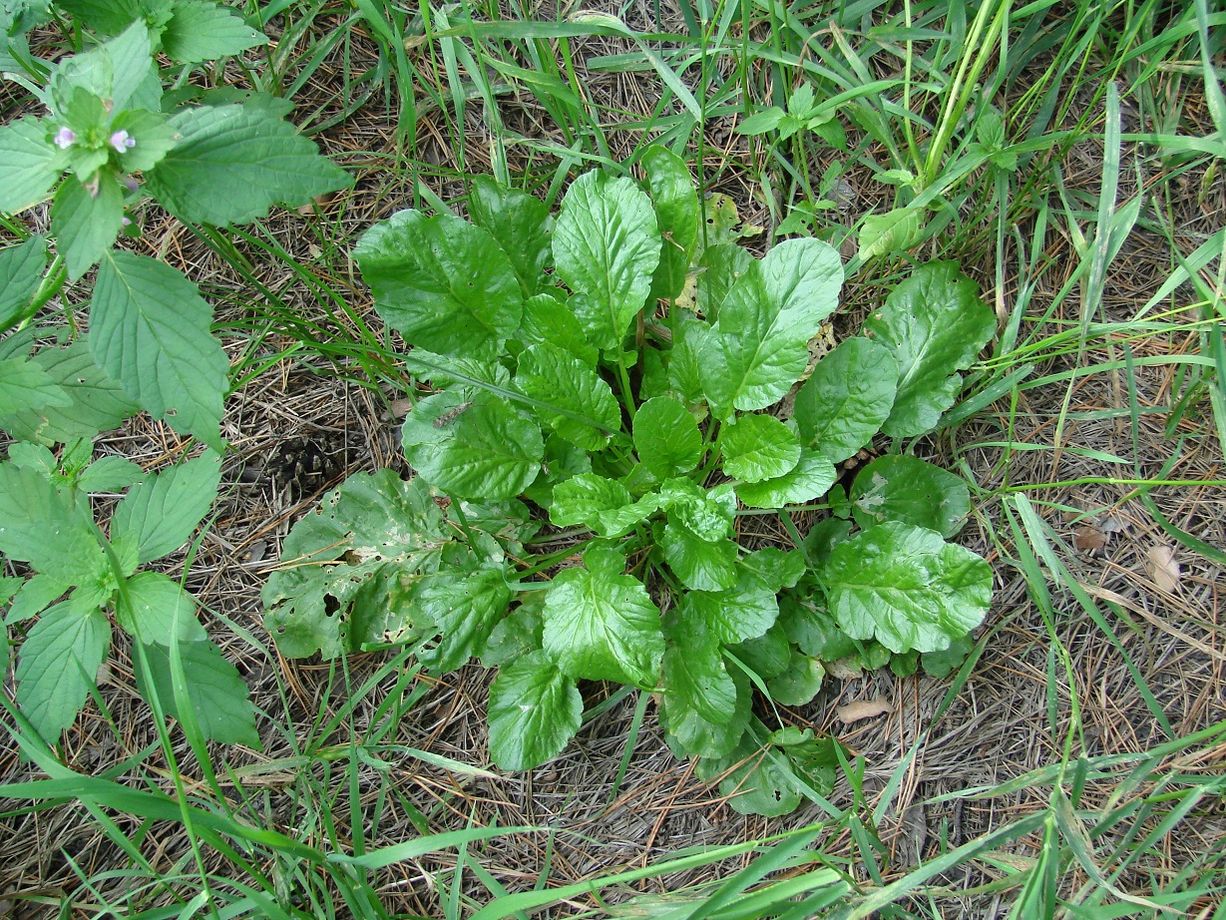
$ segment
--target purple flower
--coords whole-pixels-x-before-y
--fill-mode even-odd
[[[134,147],[136,143],[135,139],[131,138],[126,130],[120,130],[115,132],[110,136],[109,143],[117,152],[122,153]]]
[[[75,133],[69,127],[60,127],[53,140],[54,143],[61,149],[66,149],[74,143],[76,139]]]

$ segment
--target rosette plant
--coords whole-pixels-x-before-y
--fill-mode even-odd
[[[964,481],[912,455],[888,454],[864,466],[845,490],[838,469],[881,431],[896,444],[931,430],[959,393],[960,375],[994,333],[993,315],[953,263],[919,265],[853,336],[812,365],[808,342],[838,306],[843,270],[836,250],[816,238],[782,241],[759,259],[706,227],[692,177],[675,153],[652,146],[641,159],[644,181],[592,170],[573,181],[554,219],[543,202],[483,178],[474,182],[467,219],[404,209],[368,230],[353,253],[384,320],[411,345],[405,365],[432,390],[409,411],[401,433],[411,479],[388,471],[351,477],[293,529],[264,592],[269,627],[286,656],[328,656],[412,641],[423,664],[442,674],[476,657],[497,670],[488,708],[490,757],[501,768],[525,770],[555,757],[581,729],[588,682],[612,682],[654,694],[668,741],[679,755],[699,755],[701,775],[722,778],[741,810],[778,814],[829,788],[836,759],[833,742],[784,725],[771,730],[754,709],[755,688],[767,704],[801,705],[813,699],[829,666],[943,667],[989,607],[992,576],[986,561],[950,541],[970,510]]]

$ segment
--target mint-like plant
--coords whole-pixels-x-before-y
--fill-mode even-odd
[[[110,38],[51,64],[30,55],[21,31],[47,15],[47,3],[20,1],[0,8],[3,58],[44,83],[39,86],[19,77],[47,110],[0,127],[0,212],[13,215],[49,200],[52,246],[39,234],[0,249],[0,425],[15,440],[0,467],[0,552],[22,576],[3,579],[4,652],[10,631],[23,634],[16,671],[18,705],[34,727],[50,743],[74,720],[110,647],[111,619],[135,639],[137,674],[143,692],[155,689],[169,713],[189,699],[196,725],[205,737],[258,745],[245,687],[236,670],[208,640],[191,597],[165,575],[140,568],[183,545],[207,512],[217,492],[222,402],[229,388],[229,359],[211,332],[212,310],[192,281],[160,259],[112,248],[121,233],[139,233],[139,205],[148,196],[185,222],[224,225],[258,219],[276,202],[300,204],[350,181],[285,119],[286,103],[258,96],[241,103],[232,90],[193,106],[178,105],[184,93],[164,94],[155,51],[183,64],[243,50],[266,40],[230,11],[206,0],[135,0],[113,3],[67,0],[59,5]],[[149,476],[114,457],[92,461],[93,438],[143,409],[210,446],[209,454]],[[85,333],[65,305],[61,322],[51,306],[69,281],[79,282],[97,264]],[[105,530],[95,519],[90,493],[127,490]],[[191,673],[192,689],[186,697],[175,675]]]
[[[809,340],[836,309],[844,273],[836,251],[814,238],[784,241],[757,260],[733,243],[706,240],[694,182],[680,158],[657,146],[643,155],[644,183],[594,170],[573,181],[555,221],[540,201],[479,178],[469,200],[470,219],[402,210],[365,233],[354,253],[381,316],[414,347],[405,358],[410,371],[434,387],[407,415],[401,440],[415,477],[406,483],[390,472],[352,477],[293,529],[264,592],[268,624],[285,655],[332,655],[415,640],[423,663],[444,673],[476,656],[499,671],[489,691],[490,758],[502,768],[525,770],[555,757],[578,731],[584,706],[579,681],[612,681],[655,693],[669,742],[681,755],[699,755],[701,776],[721,776],[736,808],[777,815],[830,786],[836,759],[832,741],[787,727],[771,732],[752,710],[753,687],[783,705],[804,705],[816,694],[828,665],[914,669],[923,655],[939,670],[986,613],[993,577],[985,560],[950,542],[970,510],[962,480],[910,455],[887,455],[867,464],[845,492],[836,471],[880,431],[899,440],[929,432],[958,396],[960,375],[994,333],[994,317],[953,263],[919,265],[866,322],[863,335],[848,339],[810,368]],[[835,509],[802,537],[792,511]],[[791,545],[772,545],[780,524]]]

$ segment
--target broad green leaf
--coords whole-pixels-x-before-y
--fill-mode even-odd
[[[419,402],[405,420],[402,431],[402,442],[408,462],[427,481],[453,496],[477,500],[505,500],[519,495],[537,476],[543,456],[544,446],[539,425],[520,408],[487,391],[460,388],[443,391]]]
[[[535,651],[502,668],[491,686],[488,710],[490,757],[499,768],[507,770],[528,770],[549,760],[561,752],[578,731],[581,723],[583,703],[575,682],[556,667],[544,651]]]
[[[64,166],[65,158],[49,139],[54,130],[45,120],[26,117],[0,127],[0,212],[14,214],[44,199]]]
[[[555,229],[552,244],[557,273],[578,296],[571,301],[591,343],[606,352],[617,351],[636,314],[644,307],[651,288],[651,278],[660,260],[661,238],[649,197],[629,178],[610,178],[597,170],[576,178],[565,195]]]
[[[455,384],[479,386],[487,384],[494,389],[507,389],[511,379],[510,372],[500,364],[488,360],[464,356],[435,354],[421,347],[416,347],[402,357],[405,370],[420,380],[428,381],[436,387],[443,388]]]
[[[764,634],[733,646],[730,650],[739,662],[747,667],[760,678],[765,680],[783,673],[789,666],[793,653],[791,644],[779,620]]]
[[[558,484],[578,474],[590,473],[592,468],[591,459],[587,452],[560,438],[555,434],[551,434],[546,438],[544,456],[540,473],[531,485],[522,493],[524,497],[545,509],[549,508],[552,502],[552,490]]]
[[[499,621],[490,634],[481,653],[482,667],[491,668],[503,666],[541,648],[542,637],[543,593],[538,591],[519,596],[528,598],[506,617]]]
[[[754,739],[756,732],[747,731],[733,749],[724,757],[703,759],[698,762],[696,773],[706,781],[721,776],[719,791],[737,813],[773,817],[790,813],[798,807],[802,798],[801,782],[788,759],[783,753],[769,745],[764,746]],[[760,732],[762,727],[756,719],[750,724],[756,724]]]
[[[593,544],[584,555],[585,567],[565,569],[555,577],[545,597],[543,646],[561,670],[572,677],[596,680],[608,680],[649,688],[655,687],[664,649],[659,612],[642,583],[624,572],[625,558],[612,549]]]
[[[152,13],[160,13],[163,7],[170,7],[166,0],[106,0],[57,0],[57,6],[69,12],[90,29],[104,36],[117,35],[137,19]]]
[[[637,454],[644,467],[660,480],[693,470],[703,456],[703,441],[694,418],[682,404],[671,397],[659,396],[645,401],[636,412],[633,424],[633,438]]]
[[[87,493],[110,492],[118,492],[144,480],[146,475],[143,469],[137,464],[125,458],[114,455],[106,455],[89,464],[77,480],[77,485],[80,490]]]
[[[968,368],[995,333],[995,320],[991,309],[979,299],[975,282],[961,274],[955,262],[940,262],[921,265],[888,295],[884,306],[865,320],[864,328],[892,352],[898,367],[898,389],[892,410],[881,430],[892,437],[910,437],[925,433],[935,427],[942,413],[954,403],[963,382],[958,370]]]
[[[793,655],[786,670],[768,680],[767,685],[770,696],[776,703],[787,706],[801,706],[809,704],[820,690],[825,676],[825,669],[817,659],[802,655]]]
[[[25,579],[12,597],[8,611],[4,618],[4,624],[9,625],[21,622],[34,616],[46,609],[50,604],[63,596],[73,586],[70,581],[40,573]]]
[[[212,505],[220,480],[220,455],[210,452],[154,475],[132,488],[116,509],[111,525],[112,536],[127,535],[136,541],[139,562],[145,563],[171,553],[184,544]]]
[[[234,55],[267,42],[267,38],[260,32],[250,27],[231,10],[207,0],[175,0],[173,13],[161,36],[163,52],[179,63],[195,63]]]
[[[262,592],[266,624],[281,653],[289,657],[308,657],[316,652],[331,657],[369,645],[398,641],[416,632],[420,625],[412,620],[411,586],[418,576],[439,570],[441,552],[450,545],[457,532],[449,528],[421,478],[403,481],[390,469],[373,474],[357,473],[324,498],[318,510],[302,518],[287,535],[282,548],[282,567],[272,572]]]
[[[0,248],[0,333],[18,320],[29,305],[41,281],[47,262],[47,251],[46,240],[40,236],[32,236],[23,243]]]
[[[665,527],[660,542],[660,548],[669,567],[685,586],[693,590],[710,591],[722,591],[732,587],[736,580],[737,546],[730,540],[724,539],[711,542],[694,535],[686,528],[670,521]]]
[[[924,213],[919,207],[910,206],[891,210],[881,214],[870,214],[865,217],[859,233],[857,258],[863,262],[877,256],[901,255],[923,240]]]
[[[152,258],[118,250],[105,256],[99,269],[90,312],[90,348],[97,364],[155,417],[164,418],[177,432],[192,434],[218,451],[222,446],[218,432],[224,395],[228,388],[229,362],[219,343],[210,335],[211,307],[201,297],[196,286],[175,269]]]
[[[707,247],[699,260],[695,304],[697,312],[711,322],[718,320],[718,310],[739,278],[748,271],[755,261],[747,251],[731,241]]]
[[[660,259],[652,280],[651,298],[674,300],[682,291],[697,243],[700,218],[698,200],[693,180],[685,161],[664,147],[653,144],[644,152],[641,161],[646,174],[647,186],[658,222],[662,243]]]
[[[837,252],[826,243],[813,239],[787,240],[772,249],[762,261],[755,263],[734,283],[720,309],[716,329],[723,356],[722,366],[712,366],[707,381],[712,402],[726,412],[729,403],[738,410],[764,409],[781,399],[805,371],[809,357],[807,343],[822,321],[836,309],[844,273]]]
[[[207,640],[207,633],[197,620],[195,600],[175,582],[161,572],[143,571],[128,579],[119,593],[115,609],[117,623],[136,639],[146,645],[153,644],[167,646],[174,642],[194,642]]]
[[[754,508],[781,508],[786,505],[803,503],[820,497],[828,491],[835,482],[837,472],[833,464],[823,456],[806,449],[802,449],[799,461],[793,469],[782,476],[754,483],[741,483],[736,488],[737,495],[746,506]]]
[[[22,412],[6,424],[13,436],[31,440],[66,443],[76,438],[91,438],[98,432],[114,428],[138,411],[138,407],[111,378],[95,364],[86,339],[80,339],[66,347],[42,349],[31,359],[43,368],[69,398],[69,406],[43,406],[39,412]]]
[[[598,358],[598,350],[587,342],[578,319],[565,303],[551,294],[538,294],[527,299],[524,303],[522,324],[516,335],[520,342],[525,346],[542,343],[548,343],[559,347],[578,358],[586,367],[595,368]]]
[[[169,121],[181,139],[146,177],[146,188],[158,201],[183,220],[224,226],[254,220],[267,215],[273,203],[295,206],[353,183],[346,172],[322,156],[311,141],[297,132],[294,126],[259,107],[227,105],[184,110]]]
[[[0,552],[14,560],[30,563],[36,570],[62,582],[79,585],[99,577],[109,569],[95,534],[93,523],[67,493],[63,492],[37,472],[0,462]]]
[[[678,608],[678,615],[686,618],[693,617],[699,619],[720,643],[731,645],[763,635],[775,623],[779,610],[775,592],[753,575],[742,570],[732,588],[723,592],[690,591],[681,601]]]
[[[626,486],[619,482],[591,473],[582,473],[554,486],[550,514],[551,521],[558,526],[584,525],[601,537],[612,538],[623,536],[658,508],[658,497],[650,493],[635,501]]]
[[[795,587],[806,571],[805,557],[798,549],[784,550],[777,547],[766,547],[747,554],[741,561],[741,568],[766,586],[772,592],[776,594],[785,588]]]
[[[177,144],[178,137],[167,116],[161,113],[142,110],[128,110],[118,114],[111,123],[110,131],[126,130],[136,145],[121,155],[121,162],[124,172],[149,171]]]
[[[12,415],[27,411],[38,411],[45,407],[70,405],[71,401],[67,394],[41,366],[32,360],[18,357],[0,360],[0,421],[7,421]]]
[[[664,482],[660,489],[660,506],[668,510],[670,521],[682,525],[699,538],[711,542],[722,540],[732,534],[732,523],[736,508],[736,499],[731,487],[726,484],[708,490],[689,479],[677,478]]]
[[[969,632],[966,636],[953,640],[948,648],[927,653],[920,655],[920,662],[923,669],[928,676],[938,679],[943,679],[961,666],[974,647],[975,641]]]
[[[255,711],[250,700],[248,689],[234,665],[225,659],[219,649],[206,638],[178,643],[182,667],[189,683],[186,692],[197,725],[205,738],[227,744],[241,744],[258,750],[261,746],[255,726]],[[152,687],[147,683],[142,669],[137,669],[138,687],[146,698],[155,691],[162,705],[170,715],[181,720],[182,715],[173,690],[170,648],[163,645],[145,645],[143,651],[152,679]]]
[[[552,255],[550,241],[553,225],[547,204],[522,191],[503,187],[488,176],[479,176],[474,180],[469,199],[469,214],[474,224],[487,230],[508,258],[520,283],[524,296],[529,297],[538,293],[546,281],[545,274],[550,265]]]
[[[463,572],[449,567],[422,579],[414,593],[414,602],[423,615],[431,620],[439,635],[438,646],[418,655],[426,665],[441,673],[450,672],[467,663],[470,658],[483,652],[491,632],[505,614],[512,595],[508,585],[506,569],[501,565],[485,565],[471,572]]]
[[[831,613],[847,635],[860,640],[874,639],[897,654],[914,649],[924,652],[939,651],[980,624],[991,602],[992,572],[987,562],[967,549],[946,543],[937,532],[901,523],[885,523],[865,530],[837,546],[822,571],[822,581],[828,591]]]
[[[825,662],[831,662],[846,658],[856,652],[856,643],[843,632],[828,612],[811,598],[797,598],[793,595],[781,602],[780,624],[790,640],[804,654]]]
[[[62,183],[55,197],[51,210],[51,228],[57,240],[57,248],[64,257],[70,279],[78,279],[111,248],[120,230],[123,216],[122,191],[117,179],[109,173],[99,172],[96,177],[96,193],[86,189],[81,183],[70,177]]]
[[[771,106],[760,110],[739,122],[736,128],[737,132],[741,134],[753,136],[764,134],[777,129],[786,116],[785,112],[777,106]]]
[[[706,398],[705,382],[708,378],[707,358],[714,354],[721,363],[723,357],[713,330],[708,324],[674,308],[675,334],[673,346],[669,353],[668,364],[669,385],[687,405],[697,405]]]
[[[661,718],[666,731],[692,756],[719,757],[732,749],[740,739],[750,714],[750,697],[745,677],[730,675],[725,665],[718,643],[701,622],[671,617],[668,621],[668,642],[663,661],[663,692],[661,698]]]
[[[720,440],[723,470],[729,476],[740,481],[753,483],[778,478],[788,473],[797,466],[801,455],[801,446],[796,434],[779,420],[770,415],[755,414],[738,417],[734,423],[725,427]]]
[[[500,352],[506,340],[518,330],[523,310],[522,294],[511,263],[487,231],[447,214],[428,218],[416,210],[404,210],[377,224],[362,236],[353,254],[375,297],[375,305],[381,317],[412,344],[440,354],[492,359]]]
[[[556,345],[541,343],[529,347],[520,355],[514,383],[520,392],[539,403],[533,407],[538,415],[564,439],[588,451],[600,450],[608,442],[609,434],[621,428],[621,410],[608,384],[578,358]]]
[[[969,489],[964,479],[916,457],[901,455],[879,457],[867,465],[857,475],[850,493],[853,517],[863,530],[880,523],[896,521],[936,531],[946,538],[951,537],[961,529],[970,511]]]
[[[819,361],[810,377],[796,394],[794,417],[803,442],[824,458],[837,463],[854,456],[881,428],[891,413],[897,388],[898,370],[890,349],[867,338],[855,337],[846,340]]]
[[[28,633],[21,647],[16,670],[18,704],[43,739],[51,743],[58,743],[61,732],[72,724],[84,703],[110,645],[110,627],[106,615],[97,609],[84,609],[68,601],[47,610]]]
[[[86,52],[73,55],[60,61],[51,80],[52,95],[57,107],[70,88],[83,87],[102,101],[107,111],[117,113],[127,109],[141,108],[155,111],[160,109],[161,87],[154,65],[149,31],[143,21],[132,21],[122,32]]]

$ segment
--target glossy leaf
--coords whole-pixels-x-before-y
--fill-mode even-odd
[[[472,657],[482,653],[491,632],[506,612],[511,596],[505,568],[501,565],[484,565],[474,571],[464,572],[449,568],[424,577],[413,594],[415,605],[432,623],[439,636],[437,647],[420,655],[423,662],[440,673],[450,672],[462,666]]]
[[[539,425],[520,408],[489,392],[461,388],[443,391],[419,402],[406,419],[401,432],[406,458],[419,475],[438,488],[458,497],[476,500],[505,500],[519,495],[538,475],[544,447]]]
[[[578,358],[556,345],[541,343],[528,348],[520,356],[514,385],[526,396],[539,402],[533,407],[537,414],[564,439],[589,451],[599,450],[608,442],[609,434],[620,429],[621,417],[620,408],[608,384]]]
[[[588,549],[584,556],[585,567],[566,569],[556,576],[545,597],[543,647],[565,673],[573,677],[594,680],[611,680],[648,688],[655,686],[664,649],[659,612],[642,583],[624,572],[625,558],[614,550],[597,544]]]
[[[892,410],[881,430],[892,437],[910,437],[925,433],[935,427],[942,413],[953,404],[961,388],[962,378],[958,371],[968,367],[995,333],[995,319],[991,309],[980,300],[975,283],[960,272],[955,262],[939,262],[921,265],[888,295],[885,305],[866,320],[863,327],[893,352],[898,369],[898,389]]]
[[[685,161],[666,148],[655,144],[644,151],[641,162],[646,174],[647,186],[658,222],[662,241],[660,260],[652,280],[651,297],[673,300],[683,289],[698,239],[699,221],[699,206],[693,180]]]
[[[742,416],[724,429],[720,443],[723,459],[723,471],[732,478],[751,483],[778,478],[795,468],[801,456],[801,446],[796,434],[779,420],[770,415],[755,414]]]
[[[803,448],[799,460],[793,469],[781,476],[753,483],[740,483],[736,489],[737,495],[744,504],[752,508],[781,508],[786,505],[803,503],[822,497],[834,484],[837,474],[834,465],[825,457]]]
[[[530,769],[556,756],[574,736],[580,727],[583,709],[582,699],[574,681],[557,668],[545,652],[535,651],[501,668],[491,687],[488,711],[490,757],[500,769],[519,771]]]
[[[381,317],[412,344],[442,355],[457,355],[486,360],[493,358],[519,327],[524,308],[521,289],[510,261],[487,231],[447,214],[428,217],[417,211],[405,209],[371,228],[358,242],[353,255],[375,297],[375,305]]]
[[[937,532],[901,523],[885,523],[864,531],[837,546],[822,571],[822,579],[828,590],[831,614],[849,637],[863,640],[874,639],[897,654],[915,649],[924,652],[940,651],[981,623],[991,601],[992,571],[984,560],[967,549],[946,543]]]
[[[946,538],[951,537],[961,529],[970,511],[969,489],[964,479],[919,458],[903,455],[892,455],[875,459],[858,473],[851,489],[850,498],[853,516],[862,530],[890,520],[935,530]]]
[[[660,480],[693,470],[703,455],[703,441],[694,418],[683,405],[671,397],[659,396],[646,401],[636,411],[633,426],[633,435],[636,451],[643,465]]]
[[[644,307],[651,288],[651,278],[660,260],[661,238],[649,197],[628,178],[611,178],[594,170],[574,180],[563,200],[553,237],[553,250],[557,273],[578,296],[572,301],[590,342],[605,352],[617,351],[636,314]]]
[[[684,526],[670,522],[665,526],[660,542],[660,548],[669,567],[686,587],[695,590],[719,592],[732,587],[736,580],[737,546],[730,540],[719,540],[711,542],[694,535]]]
[[[503,187],[486,175],[474,178],[469,200],[469,214],[474,224],[487,230],[509,259],[526,298],[539,292],[552,261],[551,240],[553,222],[547,204],[522,191]]]
[[[881,428],[891,413],[897,388],[898,370],[890,349],[870,339],[855,337],[846,340],[819,361],[810,377],[796,394],[794,417],[803,442],[824,458],[837,463],[855,455]]]
[[[582,473],[558,484],[554,489],[550,512],[551,521],[558,526],[584,525],[602,537],[612,538],[622,536],[655,511],[658,506],[658,498],[651,493],[635,501],[626,486],[619,482],[591,473]]]

